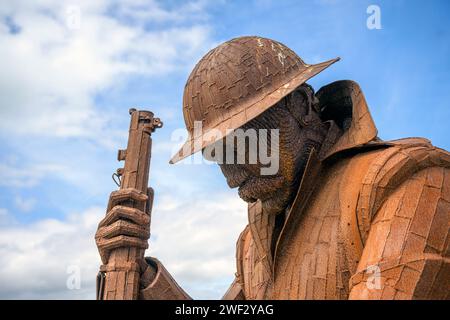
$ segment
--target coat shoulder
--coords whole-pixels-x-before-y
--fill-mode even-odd
[[[385,201],[402,183],[411,178],[417,173],[428,168],[435,167],[450,168],[450,153],[443,149],[433,146],[429,140],[422,138],[407,138],[403,139],[395,140],[385,142],[389,147],[379,150],[368,166],[366,173],[363,179],[357,206],[357,215],[359,227],[363,239],[366,238],[375,214]]]

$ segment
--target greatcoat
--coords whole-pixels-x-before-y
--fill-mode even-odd
[[[321,106],[330,120],[343,126],[343,115],[348,115],[348,122],[342,135],[325,153],[311,152],[295,198],[281,219],[263,213],[260,201],[250,204],[248,210],[249,222],[237,241],[236,254],[237,271],[235,279],[223,298],[228,299],[450,299],[450,255],[449,232],[450,210],[450,153],[434,146],[428,140],[421,138],[410,138],[392,141],[381,141],[360,87],[353,81],[337,81],[318,91]],[[152,283],[141,291],[141,299],[181,299],[189,297],[176,283],[158,259],[146,258],[157,270],[156,277]]]

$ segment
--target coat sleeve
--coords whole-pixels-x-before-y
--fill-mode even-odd
[[[246,249],[245,242],[250,230],[248,224],[241,233],[236,243],[236,263],[237,271],[235,274],[235,278],[231,285],[222,298],[224,300],[246,300],[244,289],[243,274],[243,262],[244,250]]]
[[[153,280],[140,291],[140,300],[190,300],[191,298],[176,282],[160,261],[155,258],[151,257],[147,257],[146,261],[149,266],[146,272],[152,270],[154,276]]]
[[[224,300],[245,300],[245,296],[241,285],[237,278],[234,279],[236,280],[234,280],[225,294],[222,298]]]
[[[350,280],[350,299],[450,299],[450,258],[449,235],[450,213],[450,169],[436,166],[420,170],[396,188],[377,211],[372,222],[356,272]]]

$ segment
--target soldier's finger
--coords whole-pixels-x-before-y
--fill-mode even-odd
[[[136,237],[146,240],[150,237],[150,231],[148,225],[147,227],[126,221],[122,220],[118,220],[111,224],[103,227],[99,228],[96,234],[96,238],[110,238],[121,235]]]
[[[121,202],[128,200],[133,200],[139,202],[146,202],[148,198],[149,197],[145,194],[133,188],[128,188],[126,189],[122,189],[114,191],[110,194],[109,202],[107,207],[107,211],[111,210],[111,208],[112,208]]]
[[[108,239],[103,239],[99,241],[98,245],[101,250],[108,251],[108,252],[114,249],[122,247],[134,247],[143,249],[147,249],[148,247],[148,241],[146,240],[139,239],[139,238],[120,235],[120,236],[115,237]]]
[[[109,225],[120,219],[126,219],[140,225],[147,225],[150,223],[150,219],[149,215],[145,214],[141,210],[118,205],[112,208],[107,214],[104,219],[100,220],[99,227]]]

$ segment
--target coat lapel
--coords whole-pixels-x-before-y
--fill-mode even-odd
[[[352,81],[338,81],[321,88],[318,93],[321,104],[321,110],[325,109],[330,114],[337,114],[346,113],[339,108],[346,108],[350,106],[351,122],[348,128],[337,140],[329,135],[335,135],[336,130],[330,130],[334,127],[332,122],[327,139],[337,142],[318,153],[314,148],[310,154],[294,200],[286,215],[282,229],[277,238],[273,257],[271,250],[272,237],[274,236],[275,216],[263,214],[262,205],[260,200],[248,205],[249,226],[256,249],[258,260],[262,265],[262,280],[259,285],[256,299],[262,299],[273,282],[273,278],[276,265],[276,257],[283,253],[284,242],[288,242],[295,229],[313,191],[322,170],[324,161],[339,152],[353,148],[383,144],[382,142],[373,143],[377,135],[377,130],[370,114],[363,94],[358,84]]]

